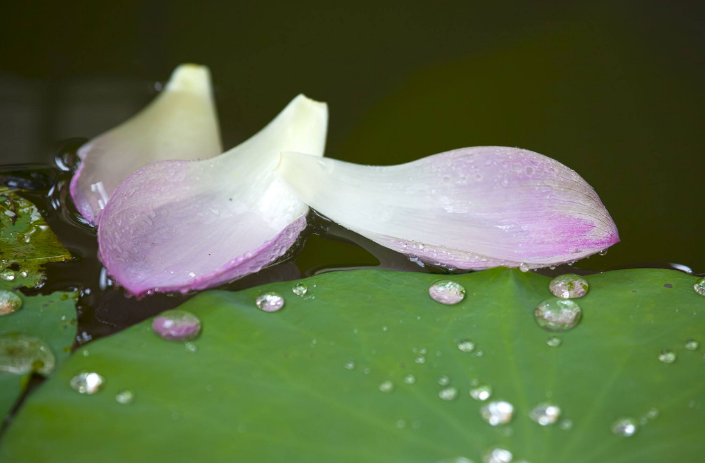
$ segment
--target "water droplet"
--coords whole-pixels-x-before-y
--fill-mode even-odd
[[[694,286],[694,290],[701,296],[705,296],[705,278],[702,278],[696,282]]]
[[[186,350],[193,353],[197,352],[198,350],[197,346],[194,343],[190,342],[186,342],[185,345]]]
[[[437,463],[474,463],[473,461],[467,458],[463,457],[450,457],[452,458],[443,459],[436,462]]]
[[[47,376],[54,369],[56,362],[54,355],[48,345],[38,338],[14,333],[0,335],[0,374],[5,373],[22,375],[32,372],[36,372]]]
[[[396,427],[400,429],[404,428],[406,425],[406,421],[403,419],[398,419],[396,423]]]
[[[434,283],[429,289],[430,296],[437,302],[447,305],[457,304],[463,300],[465,296],[465,288],[461,285],[455,282],[448,280],[441,280]]]
[[[564,419],[560,421],[558,425],[560,429],[564,430],[568,430],[572,429],[573,425],[574,424],[572,420],[568,419]]]
[[[415,376],[411,374],[407,374],[406,376],[405,374],[403,381],[407,384],[413,384],[417,381],[416,380]]]
[[[549,289],[556,297],[570,299],[583,297],[588,292],[589,286],[587,281],[578,275],[572,274],[567,274],[556,277],[549,283]]]
[[[123,404],[128,404],[134,401],[134,396],[133,392],[127,389],[125,389],[120,391],[116,394],[115,399],[118,403]]]
[[[476,347],[475,343],[468,339],[464,339],[466,340],[461,340],[457,345],[458,349],[462,351],[463,352],[472,352],[475,348]]]
[[[388,331],[388,327],[387,326],[383,326],[382,329],[383,332],[387,332]]]
[[[274,312],[279,310],[285,305],[285,301],[283,297],[277,293],[272,291],[261,295],[256,299],[256,304],[258,308],[266,312]]]
[[[561,339],[555,336],[549,336],[547,340],[547,345],[551,347],[557,347],[561,345],[562,341]]]
[[[677,357],[677,355],[672,350],[668,349],[664,349],[659,355],[658,357],[659,361],[664,362],[662,363],[670,364],[676,361]]]
[[[438,384],[439,384],[444,386],[449,384],[450,383],[450,379],[448,376],[444,375],[438,379]]]
[[[355,362],[353,361],[349,361],[344,364],[344,368],[348,370],[354,370],[356,366]]]
[[[635,420],[631,418],[620,418],[613,424],[612,429],[613,434],[628,437],[632,436],[636,433],[638,428]]]
[[[508,402],[504,401],[495,401],[489,403],[481,408],[480,411],[481,415],[486,422],[493,426],[496,426],[506,424],[510,422],[513,416],[514,406]]]
[[[473,388],[469,392],[470,396],[474,399],[480,401],[486,401],[491,397],[492,393],[492,387],[488,385],[484,385]]]
[[[697,350],[699,346],[699,342],[693,339],[688,339],[685,344],[685,348],[689,350]]]
[[[7,281],[12,281],[15,279],[15,275],[13,271],[8,269],[1,272],[0,273],[0,279]]]
[[[160,314],[153,320],[152,327],[152,331],[164,340],[182,342],[194,339],[200,334],[201,328],[201,323],[198,317],[191,313],[183,310],[168,310]]]
[[[542,426],[545,426],[553,424],[557,421],[560,416],[561,410],[559,406],[549,403],[541,403],[532,409],[529,415],[530,419]]]
[[[72,378],[69,385],[75,390],[82,394],[93,394],[99,391],[105,380],[102,376],[94,372],[82,372]]]
[[[519,266],[520,271],[525,273],[529,271],[530,270],[529,266],[525,263],[521,263]]]
[[[549,331],[565,331],[574,327],[579,323],[581,316],[581,309],[577,303],[569,299],[552,298],[541,303],[535,310],[534,314],[537,324],[542,328]]]
[[[655,408],[651,407],[646,413],[645,416],[649,419],[653,419],[657,418],[660,414],[659,410]]]
[[[423,356],[419,356],[415,358],[415,363],[420,364],[424,364],[426,362],[426,358]]]
[[[385,392],[392,392],[394,388],[394,384],[390,380],[386,380],[380,384],[379,389],[380,391]]]
[[[452,387],[448,387],[439,391],[439,397],[443,400],[449,401],[454,400],[457,396],[458,392],[456,388]]]
[[[608,249],[603,249],[605,250],[601,250],[598,254],[601,256],[605,256],[608,252]]]
[[[19,296],[12,292],[4,290],[0,290],[0,316],[10,314],[15,312],[21,308],[23,301]]]
[[[509,450],[498,448],[492,448],[485,453],[483,457],[483,463],[511,463],[513,458],[513,454]]]
[[[298,283],[293,286],[292,291],[295,295],[299,296],[303,296],[307,293],[308,289],[306,285],[302,283]]]
[[[484,355],[484,351],[480,349],[475,352],[475,356],[480,357],[482,357]]]

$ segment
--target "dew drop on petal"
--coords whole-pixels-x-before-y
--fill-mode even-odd
[[[127,404],[132,403],[134,399],[134,395],[133,392],[127,389],[125,389],[120,391],[116,394],[115,399],[118,403],[123,404]]]
[[[519,266],[520,271],[525,273],[529,271],[530,270],[529,266],[525,263],[521,263]]]
[[[380,391],[385,392],[391,392],[394,390],[394,386],[393,382],[389,380],[386,380],[380,384],[379,389]]]
[[[511,463],[513,458],[513,454],[508,450],[500,448],[492,448],[487,451],[483,456],[483,463]]]
[[[574,301],[567,299],[552,298],[544,301],[535,309],[534,314],[535,319],[538,325],[545,330],[557,332],[566,331],[574,327],[579,323],[581,316],[581,310],[578,304]]]
[[[472,398],[479,401],[486,401],[491,397],[492,393],[492,387],[488,385],[481,385],[470,390],[469,393]]]
[[[557,405],[549,403],[541,403],[532,409],[529,415],[530,419],[542,426],[545,426],[553,424],[557,421],[560,416],[561,410]]]
[[[299,296],[303,296],[307,293],[308,289],[306,285],[302,283],[298,283],[293,286],[292,291],[295,295]]]
[[[578,275],[572,274],[567,274],[556,277],[549,283],[549,289],[556,297],[569,299],[582,297],[588,292],[589,286],[587,281]]]
[[[696,282],[694,286],[694,290],[701,296],[705,296],[705,278],[702,278]]]
[[[274,312],[279,310],[285,305],[285,301],[283,297],[277,293],[272,291],[273,292],[268,292],[261,295],[256,299],[256,304],[258,308],[266,312]]]
[[[448,280],[441,280],[434,283],[429,289],[429,293],[433,300],[446,305],[451,305],[459,303],[464,299],[466,291],[463,286],[455,282]]]
[[[168,310],[160,314],[153,320],[152,327],[153,332],[163,339],[171,341],[182,342],[195,339],[200,334],[201,328],[201,323],[198,317],[191,313],[183,310]]]
[[[633,436],[637,432],[638,428],[637,424],[635,420],[631,418],[619,418],[612,426],[612,433],[616,435],[627,437]]]
[[[439,391],[439,396],[442,400],[449,401],[453,400],[457,397],[458,393],[457,389],[453,387],[448,387]]]
[[[49,346],[38,338],[14,333],[0,335],[0,374],[4,373],[22,375],[33,372],[37,372],[43,375],[48,375],[54,368],[56,364],[55,358]]]
[[[82,394],[93,394],[99,391],[105,380],[102,376],[94,372],[82,372],[72,378],[70,382],[70,385],[73,389]]]
[[[493,401],[480,408],[480,413],[483,419],[490,425],[495,426],[506,424],[510,422],[513,416],[514,406],[507,401]]]
[[[551,347],[557,347],[561,345],[562,341],[561,339],[555,336],[549,336],[547,340],[547,345]]]
[[[697,350],[699,346],[699,342],[693,339],[688,339],[685,344],[685,348],[689,350]]]
[[[658,359],[663,363],[670,364],[676,361],[677,357],[677,355],[672,350],[668,349],[665,349],[659,354]]]
[[[16,294],[10,291],[0,290],[0,316],[7,315],[15,312],[21,308],[23,303],[21,298]]]
[[[476,347],[475,343],[468,339],[465,339],[460,341],[457,345],[458,349],[462,351],[463,352],[472,352],[475,348]]]

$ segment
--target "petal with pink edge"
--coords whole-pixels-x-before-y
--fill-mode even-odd
[[[79,149],[78,155],[82,162],[70,185],[71,196],[79,212],[92,224],[96,225],[103,210],[114,191],[123,180],[142,167],[155,162],[174,159],[185,160],[207,159],[222,153],[217,116],[211,88],[210,74],[207,67],[187,63],[176,68],[164,89],[147,107],[127,121],[90,141]]]
[[[574,261],[601,251],[619,241],[616,226],[594,190],[577,173],[555,160],[527,150],[502,147],[473,147],[446,152],[401,165],[385,167],[363,166],[330,159],[322,159],[298,153],[284,153],[276,172],[299,199],[336,222],[384,246],[431,264],[463,269],[482,269],[497,266],[536,268]]]
[[[142,168],[125,180],[118,188],[103,212],[98,233],[100,257],[109,274],[132,294],[139,295],[151,292],[186,291],[211,287],[256,272],[285,254],[305,227],[308,207],[296,198],[273,173],[282,151],[295,150],[310,153],[314,159],[323,155],[326,136],[328,114],[326,105],[299,95],[277,117],[258,133],[240,145],[217,157],[201,161],[165,161]]]

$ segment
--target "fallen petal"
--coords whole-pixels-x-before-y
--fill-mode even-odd
[[[202,161],[165,161],[147,166],[129,177],[118,187],[103,213],[98,231],[100,257],[110,275],[130,292],[137,295],[153,291],[165,292],[207,288],[256,272],[280,257],[290,248],[306,225],[307,206],[296,198],[273,173],[282,151],[295,150],[310,153],[315,157],[323,155],[327,126],[327,105],[299,95],[267,126],[245,142],[218,157]]]
[[[276,172],[302,201],[334,221],[384,246],[431,264],[464,269],[482,269],[497,266],[535,268],[571,262],[603,250],[619,241],[615,224],[593,189],[577,173],[551,158],[526,150],[502,147],[474,147],[456,150],[431,156],[403,165],[384,167],[363,166],[330,159],[323,159],[297,153],[284,153]]]
[[[92,224],[97,224],[100,215],[114,191],[123,180],[142,167],[155,162],[173,159],[193,160],[210,158],[222,153],[216,110],[212,94],[209,69],[204,66],[186,64],[176,68],[166,86],[156,99],[131,119],[88,142],[77,152],[82,162],[70,185],[71,196],[79,212]]]

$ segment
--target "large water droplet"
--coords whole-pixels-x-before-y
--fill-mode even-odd
[[[685,344],[685,348],[689,350],[697,350],[699,346],[699,342],[693,339],[688,339]]]
[[[56,362],[55,358],[50,348],[40,339],[34,337],[12,333],[0,335],[0,373],[6,373],[22,375],[32,372],[36,372],[47,376],[54,369]]]
[[[160,314],[153,320],[152,327],[153,332],[165,340],[181,342],[193,340],[200,334],[201,328],[201,323],[198,317],[191,313],[183,310],[168,310]]]
[[[93,394],[99,391],[105,380],[102,376],[94,372],[82,372],[72,378],[69,385],[75,390],[82,394]]]
[[[429,289],[430,296],[436,301],[443,304],[450,305],[456,304],[462,301],[465,296],[465,288],[461,285],[455,282],[448,280],[441,280],[434,283]]]
[[[306,285],[302,283],[298,283],[293,286],[292,291],[295,295],[299,296],[303,296],[307,293],[308,289]]]
[[[633,436],[637,432],[638,428],[637,424],[635,420],[631,418],[620,418],[613,424],[612,429],[613,434],[628,437]]]
[[[664,362],[662,363],[670,364],[676,361],[677,357],[677,355],[672,350],[668,349],[664,349],[659,355],[658,357],[659,361]]]
[[[487,451],[483,456],[483,463],[511,463],[513,458],[513,454],[509,450],[498,448],[492,448]]]
[[[486,422],[493,426],[496,426],[506,424],[510,422],[513,416],[514,406],[508,402],[504,401],[493,401],[482,407],[480,410],[481,415]]]
[[[574,327],[579,323],[581,316],[581,310],[578,304],[572,300],[566,299],[552,298],[541,303],[535,310],[534,314],[537,324],[544,329],[550,331],[565,331]]]
[[[457,389],[453,387],[448,387],[439,391],[439,397],[443,400],[449,401],[453,400],[457,397],[458,393]]]
[[[486,401],[491,397],[492,393],[492,387],[488,385],[481,385],[470,390],[469,393],[472,398],[479,401]]]
[[[561,410],[559,406],[549,403],[541,403],[532,409],[529,415],[532,420],[542,426],[545,426],[553,424],[557,421],[560,416]]]
[[[475,348],[476,347],[475,343],[468,339],[465,339],[460,341],[457,345],[458,349],[462,351],[463,352],[472,352]]]
[[[15,273],[11,270],[8,269],[1,272],[0,273],[0,279],[7,281],[13,281],[15,278]]]
[[[134,395],[132,391],[125,389],[120,391],[116,394],[115,399],[118,403],[123,404],[128,404],[134,401]]]
[[[569,299],[582,297],[588,292],[589,286],[587,281],[578,275],[572,274],[565,274],[555,278],[550,282],[549,289],[556,297]]]
[[[694,286],[694,290],[701,296],[705,296],[705,278],[702,278],[696,282]]]
[[[392,392],[394,388],[394,386],[393,382],[389,380],[386,380],[380,384],[379,389],[380,391],[385,392]]]
[[[272,291],[273,292],[268,292],[261,295],[256,299],[256,304],[258,308],[266,312],[274,312],[279,310],[285,305],[285,301],[283,297],[276,292]]]
[[[19,296],[12,292],[4,290],[0,290],[0,316],[10,314],[15,312],[21,308],[22,304],[22,300]]]

